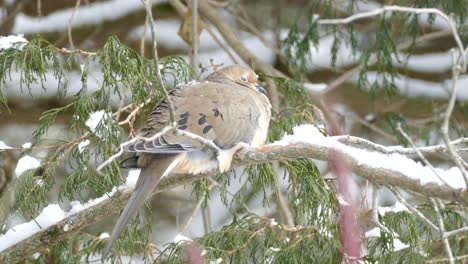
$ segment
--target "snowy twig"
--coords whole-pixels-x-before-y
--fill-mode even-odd
[[[446,14],[440,10],[435,8],[416,8],[401,6],[391,5],[393,6],[386,6],[371,11],[359,13],[353,15],[345,18],[329,19],[319,19],[317,24],[324,25],[331,25],[348,24],[354,21],[359,19],[372,17],[379,15],[388,11],[395,12],[401,12],[419,14],[434,14],[438,15],[444,19],[448,24],[450,28],[455,41],[457,44],[459,51],[459,58],[463,63],[463,67],[466,68],[465,48],[457,31],[456,24],[451,17]]]
[[[418,157],[422,160],[424,164],[430,168],[431,170],[440,180],[442,182],[447,186],[449,186],[444,179],[440,176],[432,165],[425,157],[417,148],[412,139],[406,133],[402,128],[400,121],[396,126],[396,130],[405,138],[415,151]]]
[[[447,151],[447,145],[438,145],[421,147],[411,148],[407,148],[400,146],[383,146],[372,142],[366,139],[347,135],[342,136],[334,136],[337,140],[346,145],[361,146],[365,147],[368,149],[377,151],[383,153],[388,154],[399,153],[397,154],[409,155],[416,154],[417,151],[424,153],[435,153],[439,152],[442,153]],[[468,138],[464,137],[458,139],[451,142],[451,146],[458,145],[468,143]]]
[[[430,200],[433,205],[438,221],[440,233],[441,238],[442,238],[446,253],[448,257],[449,261],[450,264],[455,264],[452,251],[450,247],[449,241],[448,241],[447,237],[444,236],[445,232],[444,222],[438,206],[434,198],[431,198]]]
[[[466,185],[468,189],[468,173],[466,169],[463,165],[462,158],[456,153],[451,144],[450,139],[448,134],[449,132],[449,123],[455,104],[457,93],[457,86],[458,79],[460,72],[464,70],[466,66],[462,66],[461,64],[456,62],[455,55],[452,50],[452,64],[453,62],[452,71],[452,84],[451,95],[449,101],[444,118],[441,130],[442,137],[447,147],[448,152],[454,162],[461,171],[465,181]]]

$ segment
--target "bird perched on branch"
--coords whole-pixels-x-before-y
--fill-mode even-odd
[[[239,149],[249,146],[256,147],[265,143],[271,114],[271,107],[264,88],[257,84],[257,75],[250,68],[238,65],[225,67],[214,72],[204,79],[200,81],[178,86],[170,93],[169,97],[159,102],[149,116],[144,127],[141,131],[141,136],[147,138],[153,137],[151,141],[140,140],[128,146],[126,150],[135,154],[121,163],[122,168],[141,168],[141,172],[134,191],[120,217],[109,240],[103,255],[103,260],[107,257],[113,245],[130,220],[144,203],[160,180],[172,173],[183,174],[196,174],[211,171],[217,169],[221,172],[227,171],[230,167],[233,156]],[[171,123],[170,102],[172,102],[174,110],[174,117],[178,130],[189,132],[215,143],[216,149],[179,133],[168,132],[156,138],[154,136]]]

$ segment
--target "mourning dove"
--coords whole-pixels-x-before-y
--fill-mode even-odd
[[[134,156],[122,161],[121,168],[141,168],[141,172],[134,191],[120,217],[109,240],[103,255],[103,260],[107,257],[113,245],[129,221],[144,203],[160,180],[171,173],[184,174],[196,174],[211,171],[217,169],[221,172],[227,171],[230,167],[233,156],[239,149],[247,146],[256,147],[265,143],[271,114],[271,107],[264,88],[257,84],[257,75],[248,67],[237,65],[225,67],[214,72],[203,80],[179,86],[172,90],[169,96],[174,108],[175,119],[178,129],[190,132],[211,141],[220,148],[220,152],[182,136],[169,132],[151,141],[138,141],[127,147],[127,152],[133,152]],[[149,116],[144,127],[141,131],[141,137],[150,138],[170,124],[170,112],[167,98],[157,104]]]

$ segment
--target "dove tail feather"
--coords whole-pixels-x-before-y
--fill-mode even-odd
[[[176,165],[179,159],[176,159],[177,155],[160,155],[153,160],[148,167],[142,169],[134,190],[126,206],[121,214],[109,239],[106,247],[103,253],[102,258],[103,262],[107,257],[116,241],[124,230],[126,226],[131,219],[143,205],[146,200],[162,178],[168,174]]]

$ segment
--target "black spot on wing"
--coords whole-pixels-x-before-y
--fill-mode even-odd
[[[208,126],[205,126],[202,132],[204,133],[202,134],[204,134],[208,133],[211,128],[212,128],[214,127],[210,125],[206,125]]]
[[[201,112],[200,115],[201,116],[199,120],[198,119],[198,124],[201,125],[203,125],[206,121],[206,115],[202,114]]]
[[[223,115],[222,114],[219,110],[218,108],[213,108],[212,110],[215,117],[216,117],[220,116],[223,121],[224,121]]]
[[[178,125],[186,125],[188,121],[188,117],[186,118],[181,119],[178,121]]]
[[[187,129],[188,126],[186,125],[182,125],[178,127],[178,129],[183,130]]]
[[[180,118],[182,119],[187,118],[191,115],[187,112],[180,114]]]

